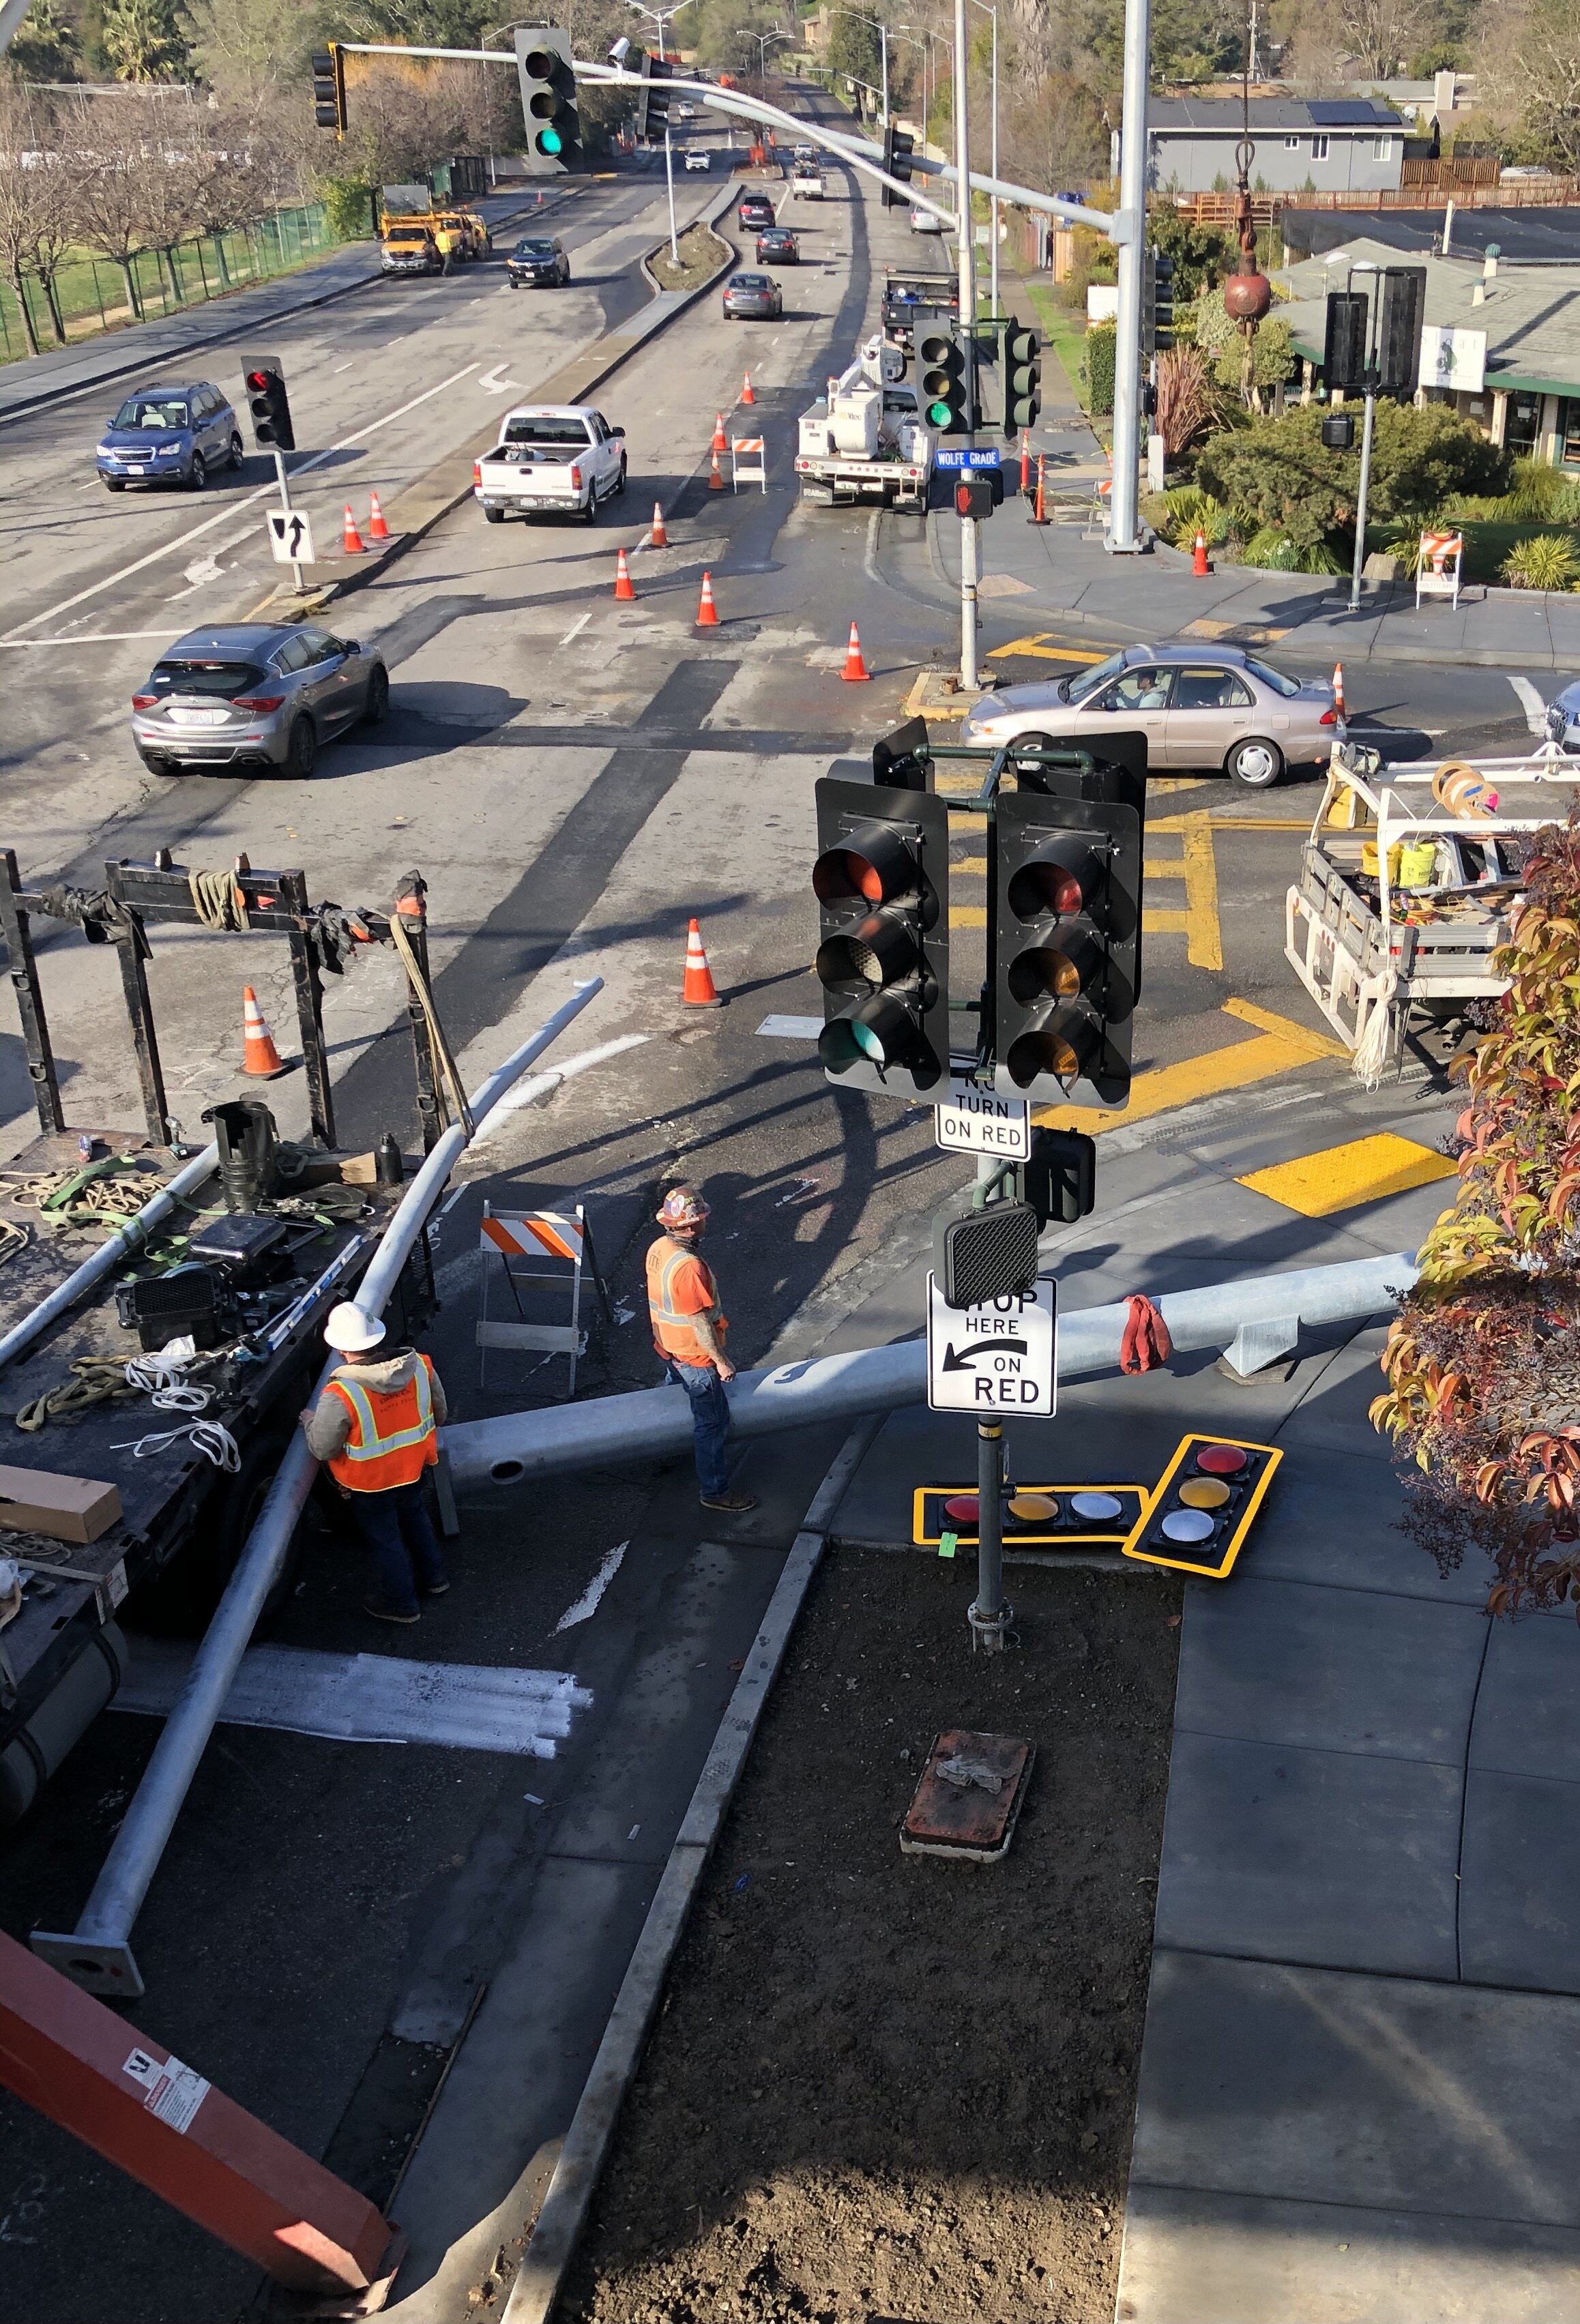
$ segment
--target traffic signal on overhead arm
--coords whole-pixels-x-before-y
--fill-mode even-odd
[[[637,96],[636,124],[638,137],[649,139],[661,139],[668,125],[671,93],[665,84],[675,77],[675,68],[670,62],[644,53],[642,63],[642,85]]]
[[[962,332],[956,326],[938,325],[923,332],[918,340],[919,380],[923,419],[943,437],[972,430],[966,348]]]
[[[828,777],[816,784],[819,849],[811,881],[819,909],[821,939],[814,968],[823,990],[825,1020],[818,1048],[827,1077],[837,1086],[926,1097],[947,1083],[949,1063],[947,864],[948,838],[946,804],[932,791],[894,788]]]
[[[882,167],[886,177],[909,184],[912,176],[915,139],[911,134],[901,130],[891,123],[884,132],[882,152]],[[881,189],[882,208],[900,206],[904,198],[886,182]]]
[[[528,175],[541,176],[586,171],[588,165],[584,151],[568,33],[554,24],[517,26],[514,36],[525,130]]]
[[[1041,342],[1039,335],[1012,316],[1007,318],[1003,340],[1003,434],[1012,442],[1036,423],[1040,409],[1040,365]]]
[[[998,797],[993,857],[994,1051],[1000,1091],[1028,1098],[1113,1109],[1128,1104],[1131,1077],[1132,1025],[1138,989],[1142,869],[1141,815],[1126,801],[1044,795],[1019,790]]]
[[[283,373],[278,358],[268,355],[244,359],[244,380],[255,441],[260,449],[288,451],[295,449],[294,432]]]
[[[319,129],[331,130],[343,139],[347,129],[344,58],[338,44],[331,42],[325,50],[314,52],[310,59],[316,124]]]

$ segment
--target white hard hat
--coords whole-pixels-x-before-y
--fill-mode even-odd
[[[333,1308],[326,1323],[324,1336],[328,1345],[338,1351],[347,1353],[366,1351],[382,1342],[386,1334],[383,1323],[353,1302],[342,1302]]]

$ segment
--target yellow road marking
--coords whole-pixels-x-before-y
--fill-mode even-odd
[[[1320,1217],[1458,1175],[1456,1166],[1441,1153],[1391,1132],[1383,1132],[1323,1150],[1248,1175],[1238,1183],[1308,1217]]]
[[[1187,866],[1184,859],[1161,859],[1148,857],[1144,862],[1144,874],[1146,878],[1165,877],[1174,877],[1182,878],[1186,876]]]
[[[1258,1037],[1135,1076],[1129,1108],[1121,1111],[1094,1111],[1061,1106],[1037,1109],[1032,1120],[1041,1126],[1080,1129],[1095,1135],[1169,1111],[1203,1098],[1221,1094],[1330,1058],[1347,1061],[1350,1053],[1339,1043],[1286,1019],[1239,1000],[1224,1002],[1224,1012],[1256,1028]]]
[[[1208,815],[1205,811],[1182,817],[1187,922],[1187,959],[1190,964],[1216,972],[1224,968],[1214,844]]]
[[[1109,648],[1100,651],[1063,647],[1050,647],[1043,641],[1058,633],[1039,633],[1017,640],[990,652],[987,659],[1025,656],[1094,665],[1107,659],[1114,649]]]
[[[1311,827],[1310,818],[1280,818],[1220,816],[1208,811],[1208,821],[1213,831],[1260,832],[1264,831],[1308,833]],[[1147,835],[1181,832],[1187,818],[1182,815],[1148,818]]]

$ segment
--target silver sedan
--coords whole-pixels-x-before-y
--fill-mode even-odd
[[[1118,729],[1146,735],[1150,770],[1221,770],[1247,788],[1267,788],[1279,780],[1286,767],[1326,760],[1337,729],[1333,686],[1326,681],[1300,682],[1238,649],[1135,646],[1125,648],[1093,667],[1049,684],[1008,686],[982,696],[963,722],[962,742],[991,745],[1039,736],[1076,742]]]
[[[377,724],[388,711],[389,684],[386,668],[378,653],[309,623],[228,625],[189,633],[167,650],[133,699],[133,740],[140,756],[152,771],[172,775],[198,766],[246,768],[302,779],[311,776],[320,742],[358,723]]]

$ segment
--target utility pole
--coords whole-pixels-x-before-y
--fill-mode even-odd
[[[1141,450],[1141,350],[1147,190],[1150,0],[1126,0],[1123,60],[1120,212],[1129,229],[1117,246],[1118,290],[1110,529],[1104,545],[1113,553],[1137,553],[1142,546],[1138,530],[1138,471]]]
[[[966,25],[966,0],[955,0],[955,42],[952,101],[956,127],[956,160],[958,177],[958,293],[960,327],[964,334],[968,427],[966,436],[966,447],[974,447],[976,402],[975,326],[976,315],[975,272],[971,205]],[[977,520],[962,516],[961,525],[961,684],[974,689],[978,684],[976,629],[979,540]]]
[[[665,134],[665,149],[668,204],[672,261],[678,269],[679,265],[673,178],[672,135],[670,125],[666,120]]]

